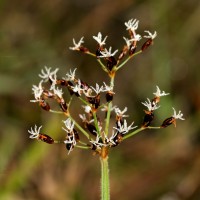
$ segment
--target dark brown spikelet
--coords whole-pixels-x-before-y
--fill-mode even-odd
[[[74,145],[71,143],[66,143],[66,148],[68,151],[73,148],[74,148]]]
[[[145,113],[144,119],[142,125],[143,127],[147,127],[150,126],[150,125],[154,118],[154,116],[153,112],[149,111],[145,111],[146,115]]]
[[[56,82],[57,84],[63,86],[67,86],[68,85],[68,81],[63,79],[58,79]]]
[[[89,52],[88,48],[81,46],[80,45],[79,50],[84,53],[85,53]]]
[[[143,51],[147,49],[153,42],[153,41],[150,37],[142,46],[141,50]]]
[[[86,123],[86,126],[89,131],[92,135],[97,136],[97,131],[95,126],[89,123]]]
[[[117,133],[115,137],[114,136],[113,140],[115,144],[112,144],[112,147],[115,147],[121,143],[123,139],[123,134],[119,133]]]
[[[174,117],[170,117],[166,119],[165,119],[162,124],[161,126],[162,128],[166,128],[168,126],[172,124],[174,124],[175,128],[176,126],[176,121]]]
[[[108,91],[106,94],[106,101],[109,102],[113,100],[113,92],[112,91]]]
[[[73,88],[72,90],[72,86],[74,86],[72,82],[71,81],[67,81],[68,85],[67,85],[69,93],[71,94],[69,95],[73,95],[74,93]]]
[[[73,130],[76,142],[79,142],[80,140],[80,136],[79,138],[78,130],[77,132],[74,128]]]
[[[39,106],[46,111],[49,111],[50,109],[50,105],[44,100],[40,100],[39,102]]]
[[[102,49],[100,48],[99,47],[96,51],[96,56],[98,57],[102,55],[101,52]]]
[[[94,97],[87,97],[88,102],[92,104],[95,109],[97,109],[99,107],[100,103],[100,94],[98,94]]]
[[[67,102],[60,102],[59,104],[61,109],[62,109],[63,112],[67,112],[68,108],[67,104],[65,103]]]
[[[49,144],[53,144],[54,142],[54,140],[49,136],[45,134],[40,133],[38,137],[38,140],[40,140],[44,142]]]
[[[116,59],[112,56],[108,58],[107,63],[107,68],[110,72],[113,68],[117,63]]]
[[[131,45],[129,50],[129,54],[130,56],[134,54],[136,50],[136,46],[132,45]]]

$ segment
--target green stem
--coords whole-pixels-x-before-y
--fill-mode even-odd
[[[101,61],[100,59],[97,59],[97,61],[101,66],[103,70],[107,73],[108,73],[108,71],[106,67]]]
[[[110,200],[110,193],[109,178],[109,174],[108,161],[108,157],[104,158],[100,157],[101,167],[101,200]]]
[[[96,112],[93,112],[93,116],[94,122],[97,132],[98,135],[101,136],[100,133],[99,126],[96,114]]]
[[[105,134],[108,135],[109,130],[110,118],[112,106],[112,101],[108,103],[107,116],[106,115],[105,129]],[[114,88],[114,76],[112,76],[110,82],[110,87],[113,88]]]
[[[143,127],[139,128],[132,132],[127,134],[123,137],[123,140],[127,139],[132,136],[138,133],[139,132],[140,132],[147,129],[159,129],[162,127],[153,127],[149,126],[147,127]]]
[[[124,62],[123,62],[115,69],[118,70],[126,64],[130,59],[139,54],[142,53],[142,50],[141,50],[137,52],[128,57],[125,61],[124,59]]]

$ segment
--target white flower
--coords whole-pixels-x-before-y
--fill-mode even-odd
[[[30,100],[30,102],[37,102],[41,100],[41,95],[42,97],[43,91],[44,91],[42,86],[43,80],[41,80],[38,86],[34,85],[33,85],[32,89],[35,99],[36,100]]]
[[[90,144],[91,143],[97,147],[97,148],[101,148],[103,146],[107,146],[107,145],[103,143],[100,139],[102,138],[97,134],[96,139],[97,140],[90,140]]]
[[[55,88],[54,86],[53,90],[55,95],[57,95],[60,99],[64,98],[62,96],[63,94],[62,89],[57,88],[59,87]]]
[[[73,81],[75,80],[75,73],[77,68],[76,68],[72,71],[70,68],[70,72],[66,74],[67,78],[65,79]]]
[[[56,80],[56,74],[59,69],[57,68],[53,71],[51,73],[51,68],[49,68],[45,66],[45,67],[46,68],[41,70],[41,74],[39,74],[39,77],[43,79],[44,82],[46,82],[50,79],[51,80],[52,78],[52,82],[55,78]]]
[[[151,32],[146,30],[147,31],[143,31],[149,34],[142,37],[148,38],[151,38],[152,40],[157,36],[157,32],[156,31],[152,34]]]
[[[174,113],[172,116],[173,117],[176,119],[185,120],[183,117],[183,112],[182,114],[180,110],[177,115],[176,112],[176,111],[173,107]]]
[[[125,26],[128,28],[125,30],[131,30],[132,32],[136,32],[134,31],[138,28],[139,20],[135,19],[133,19],[135,20],[131,19],[127,22],[125,22]]]
[[[104,58],[105,56],[105,58],[114,56],[118,51],[119,50],[115,50],[112,54],[111,50],[112,52],[112,47],[110,47],[108,51],[106,48],[102,51],[101,52],[100,50],[101,54],[102,55],[98,56]]]
[[[134,35],[134,38],[129,39],[124,37],[123,38],[125,41],[128,48],[130,48],[131,45],[133,41],[137,41],[141,40],[142,37],[138,34]]]
[[[72,133],[74,128],[75,123],[73,122],[72,121],[69,117],[67,120],[63,121],[64,125],[65,123],[66,130],[64,127],[63,130],[64,130],[68,133]]]
[[[130,115],[125,115],[123,114],[127,111],[127,107],[123,108],[125,109],[121,111],[119,108],[115,107],[114,109],[117,116],[121,118],[123,117],[127,117]]]
[[[123,124],[121,124],[121,121],[118,121],[118,128],[116,127],[112,127],[115,129],[120,133],[124,134],[129,132],[131,130],[137,127],[138,126],[135,126],[133,127],[134,122],[130,123],[132,124],[128,126],[127,123],[126,119],[125,121],[124,119]]]
[[[94,39],[98,42],[99,46],[101,46],[105,45],[105,42],[107,38],[107,35],[102,41],[102,35],[100,31],[97,36],[93,36],[93,40]]]
[[[79,114],[79,117],[83,120],[81,121],[86,122],[87,120],[86,115],[84,114]]]
[[[78,93],[80,96],[83,90],[81,83],[80,79],[79,81],[78,79],[78,84],[74,85],[76,86],[71,86],[72,89],[74,93]]]
[[[114,140],[118,133],[118,131],[112,131],[112,135],[111,136],[108,140],[108,143],[110,143],[114,145],[116,145],[115,141]]]
[[[36,124],[33,131],[33,129],[31,126],[31,130],[28,130],[28,131],[30,134],[29,138],[34,139],[38,139],[40,133],[40,129],[43,127],[41,125],[38,129]]]
[[[142,101],[142,104],[147,107],[149,111],[153,111],[159,108],[159,107],[161,107],[156,104],[151,102],[149,98],[147,98],[147,101],[143,103]]]
[[[109,86],[105,84],[107,83],[104,82],[103,83],[105,87],[104,88],[104,92],[108,92],[112,91],[114,94],[113,90],[113,86]]]
[[[89,105],[85,105],[87,106],[82,106],[84,109],[86,113],[90,113],[92,109],[91,108]]]
[[[100,87],[96,82],[96,88],[95,88],[91,86],[91,88],[96,94],[100,94],[99,93],[104,91],[104,90],[103,86]]]
[[[169,93],[165,93],[163,90],[162,93],[158,86],[156,86],[157,90],[155,93],[152,93],[157,97],[159,97],[169,95]]]
[[[77,44],[75,40],[73,37],[73,41],[74,47],[69,47],[69,49],[74,50],[79,50],[81,46],[81,45],[85,42],[83,41],[84,37],[81,37],[81,38]]]

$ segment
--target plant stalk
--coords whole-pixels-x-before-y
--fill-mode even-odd
[[[101,200],[110,200],[110,192],[109,177],[108,159],[108,156],[104,157],[100,157],[101,167]]]

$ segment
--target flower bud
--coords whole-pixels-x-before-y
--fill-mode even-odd
[[[44,142],[49,144],[53,144],[54,142],[54,140],[49,136],[45,134],[40,133],[38,137],[38,140],[40,140]]]
[[[150,126],[151,123],[154,118],[154,115],[152,111],[145,111],[146,115],[145,113],[144,119],[142,125],[143,127],[147,127]]]
[[[168,126],[172,124],[174,124],[175,128],[176,126],[176,119],[174,117],[170,117],[166,119],[165,119],[162,124],[161,126],[162,128],[166,128]]]
[[[150,38],[143,44],[141,50],[142,48],[142,51],[146,50],[153,42],[152,38]]]
[[[50,110],[50,106],[46,101],[42,99],[42,100],[39,101],[39,106],[43,108],[41,109],[47,110],[45,111],[49,111]]]
[[[111,91],[108,91],[106,94],[106,101],[109,102],[113,100],[113,95],[115,94]]]
[[[108,58],[107,61],[107,68],[110,72],[113,68],[117,63],[116,59],[112,56]]]
[[[87,122],[86,121],[86,126],[89,131],[92,135],[97,136],[97,131],[95,126]]]
[[[113,139],[113,140],[115,144],[112,144],[112,147],[115,147],[121,143],[123,139],[123,136],[119,131],[114,138]]]

